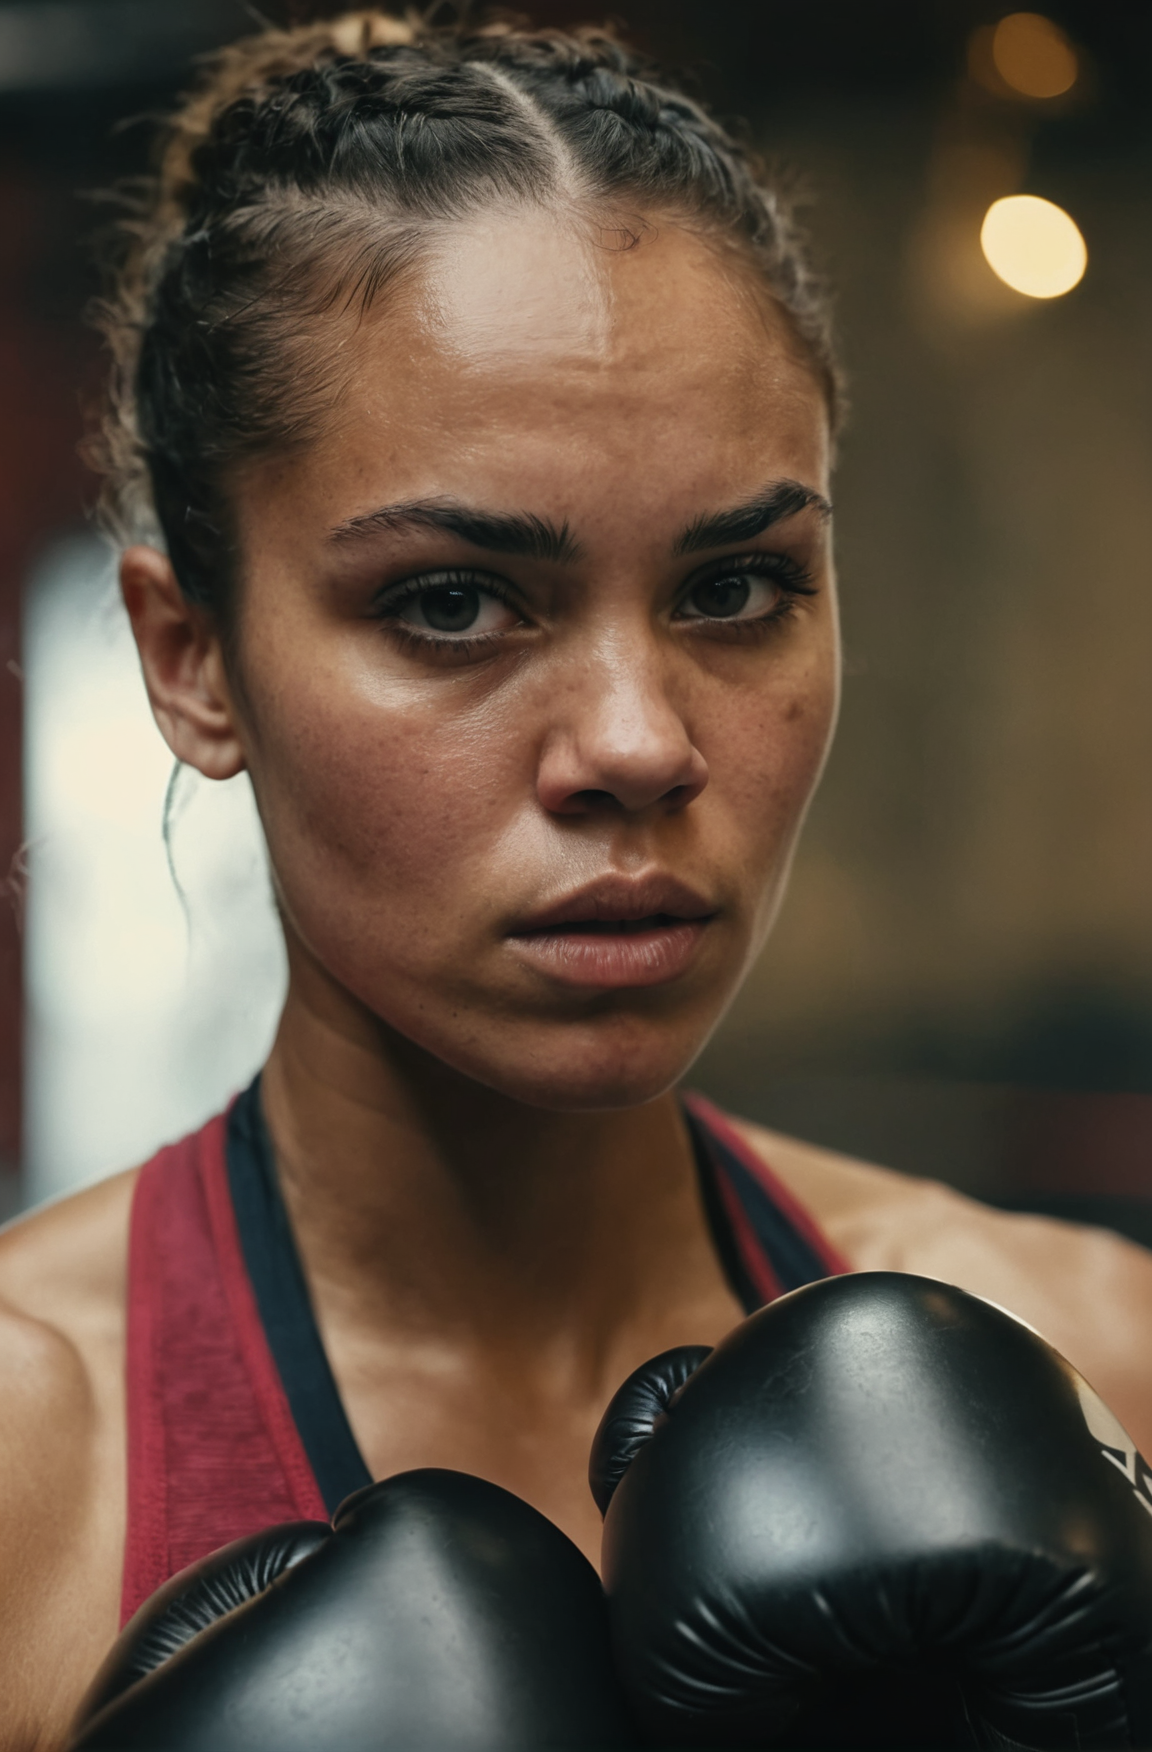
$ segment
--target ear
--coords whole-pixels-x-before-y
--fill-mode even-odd
[[[615,1394],[603,1416],[593,1441],[589,1466],[589,1487],[603,1517],[606,1513],[617,1486],[684,1385],[711,1353],[711,1346],[683,1346],[659,1354],[633,1372]]]
[[[140,656],[147,692],[158,726],[176,758],[212,779],[226,779],[243,770],[246,764],[237,715],[227,679],[219,630],[211,612],[184,599],[169,559],[151,546],[133,545],[123,554],[120,570],[121,588]]]

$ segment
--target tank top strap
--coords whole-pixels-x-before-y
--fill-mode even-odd
[[[682,1098],[701,1173],[702,1187],[718,1250],[747,1313],[787,1292],[824,1277],[846,1273],[853,1269],[797,1198],[747,1142],[725,1114],[698,1092],[686,1092]]]
[[[226,1115],[219,1115],[194,1135],[160,1151],[140,1172],[134,1194],[129,1245],[127,1362],[128,1514],[122,1601],[122,1623],[172,1574],[228,1542],[284,1520],[327,1516],[271,1355],[239,1245],[225,1165]]]

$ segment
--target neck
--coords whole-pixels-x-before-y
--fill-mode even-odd
[[[616,1113],[553,1113],[514,1102],[454,1072],[368,1015],[305,993],[294,981],[263,1083],[264,1105],[284,1189],[307,1272],[322,1301],[334,1297],[372,1327],[414,1340],[453,1331],[488,1349],[581,1352],[580,1368],[594,1372],[628,1327],[659,1325],[667,1307],[716,1293],[719,1271],[702,1212],[690,1146],[674,1095]]]

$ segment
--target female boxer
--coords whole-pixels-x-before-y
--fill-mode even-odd
[[[682,1103],[676,1089],[766,939],[836,716],[839,659],[828,491],[837,388],[823,308],[780,203],[721,129],[600,35],[425,32],[372,12],[248,41],[224,53],[165,131],[154,192],[128,228],[105,321],[115,365],[102,453],[126,546],[122,581],[156,718],[176,757],[212,779],[250,772],[268,841],[290,964],[290,989],[275,1046],[258,1084],[192,1141],[14,1226],[0,1244],[2,1436],[0,1706],[5,1747],[53,1746],[123,1615],[181,1564],[286,1515],[319,1515],[364,1480],[427,1464],[479,1473],[528,1499],[595,1557],[599,1522],[584,1479],[590,1439],[607,1397],[636,1364],[671,1345],[712,1342],[778,1289],[844,1269],[887,1266],[939,1276],[995,1299],[1032,1321],[1081,1368],[1145,1444],[1152,1440],[1143,1333],[1152,1312],[1152,1260],[1120,1239],[988,1212],[958,1197]]]

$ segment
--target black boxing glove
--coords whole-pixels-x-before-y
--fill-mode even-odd
[[[674,1396],[711,1353],[711,1346],[681,1346],[658,1355],[632,1374],[610,1402],[595,1436],[589,1464],[589,1485],[602,1517],[606,1515],[611,1498],[635,1456],[651,1436],[655,1423],[667,1409]]]
[[[72,1748],[86,1752],[161,1748],[169,1752],[383,1752],[417,1747],[450,1752],[506,1752],[542,1748],[620,1748],[636,1743],[611,1665],[602,1592],[592,1565],[550,1521],[510,1492],[460,1472],[424,1470],[401,1474],[349,1497],[332,1523],[293,1523],[236,1543],[172,1579],[127,1625],[81,1707]]]
[[[618,1668],[644,1736],[657,1745],[833,1747],[1139,1747],[1152,1745],[1152,1507],[1148,1469],[1118,1422],[1077,1373],[1029,1328],[995,1306],[934,1280],[879,1271],[829,1279],[784,1296],[743,1323],[683,1381],[693,1356],[667,1353],[633,1375],[611,1402],[592,1452],[592,1484],[606,1508],[603,1572]]]

